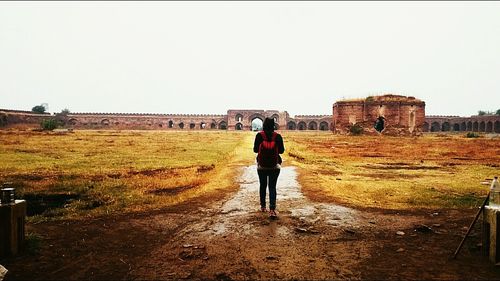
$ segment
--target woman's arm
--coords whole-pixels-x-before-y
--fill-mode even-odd
[[[255,138],[253,151],[256,153],[260,152],[259,151],[259,147],[262,141],[263,141],[262,136],[258,133]]]

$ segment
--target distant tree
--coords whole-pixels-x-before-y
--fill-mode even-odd
[[[500,115],[500,110],[499,108],[496,112],[496,115]]]
[[[43,105],[38,105],[36,106],[35,106],[32,108],[32,112],[39,113],[45,113],[46,109]]]
[[[66,115],[70,113],[70,110],[66,108],[62,110],[61,113],[61,114]]]

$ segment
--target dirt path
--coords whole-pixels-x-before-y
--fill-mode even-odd
[[[417,233],[413,229],[420,224],[439,225],[447,223],[445,217],[438,217],[440,213],[427,213],[411,214],[364,212],[332,204],[312,202],[302,195],[295,167],[283,167],[278,182],[277,208],[279,212],[279,220],[270,220],[267,215],[259,212],[258,193],[258,179],[255,165],[241,169],[240,190],[228,200],[215,204],[204,210],[205,215],[182,229],[169,241],[151,253],[152,258],[146,262],[151,266],[140,267],[132,273],[131,278],[174,279],[184,278],[221,279],[304,279],[308,280],[357,279],[398,279],[402,278],[411,279],[461,279],[466,276],[460,262],[454,264],[446,261],[451,247],[432,252],[426,245],[443,243],[439,234]],[[429,262],[438,255],[440,260],[430,264]],[[405,235],[397,235],[396,231],[404,231]],[[452,234],[459,239],[462,232]],[[492,271],[489,278],[498,276]]]
[[[342,231],[341,226],[347,226],[355,232],[365,220],[354,210],[331,204],[313,203],[303,196],[296,178],[295,167],[283,167],[278,182],[278,220],[270,220],[267,215],[259,211],[258,179],[255,166],[242,168],[242,174],[239,181],[241,189],[230,199],[206,209],[207,215],[194,223],[179,231],[173,239],[153,252],[150,256],[162,258],[148,262],[156,265],[154,269],[146,267],[133,273],[134,277],[142,278],[146,276],[160,279],[196,277],[243,279],[274,279],[289,278],[308,279],[359,278],[359,273],[354,273],[350,270],[365,253],[362,248],[351,243],[352,251],[333,251],[332,247],[326,248],[318,245],[318,241],[328,241],[353,235]]]
[[[141,214],[113,216],[82,221],[65,221],[28,226],[30,230],[45,236],[39,255],[21,257],[8,261],[6,267],[11,271],[6,280],[36,279],[95,280],[149,280],[192,279],[247,280],[294,279],[300,280],[371,279],[500,279],[500,271],[488,263],[476,246],[479,236],[476,228],[459,258],[456,262],[447,260],[461,238],[475,210],[416,210],[403,212],[383,210],[356,210],[332,204],[313,202],[302,194],[295,167],[283,167],[278,182],[277,205],[279,220],[272,220],[259,210],[258,193],[258,180],[255,166],[241,167],[238,192],[230,194],[218,194],[216,198],[203,198],[163,210]],[[432,226],[432,232],[422,232],[414,230],[421,224]]]

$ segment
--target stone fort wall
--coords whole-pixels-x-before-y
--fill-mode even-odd
[[[0,109],[0,128],[8,128],[18,126],[39,127],[42,120],[54,118],[67,128],[84,129],[127,129],[150,130],[252,130],[252,121],[256,119],[263,121],[266,117],[274,119],[278,130],[311,130],[330,131],[340,134],[349,134],[350,129],[356,124],[362,128],[365,134],[414,135],[418,135],[424,132],[459,132],[464,131],[494,133],[500,133],[500,115],[473,116],[469,117],[449,116],[425,116],[425,102],[415,98],[397,95],[382,95],[364,98],[338,101],[333,104],[332,115],[300,115],[290,116],[287,111],[248,109],[229,109],[226,114],[158,114],[136,113],[71,113],[66,115],[45,113],[39,114],[29,111]],[[375,125],[381,117],[384,125],[380,132],[375,129]]]

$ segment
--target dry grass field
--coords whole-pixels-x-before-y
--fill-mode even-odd
[[[2,131],[0,135],[0,182],[12,181],[19,195],[30,202],[29,213],[31,221],[99,215],[127,211],[144,211],[173,205],[206,193],[235,188],[236,164],[253,164],[254,156],[252,149],[254,132],[225,132],[95,131],[77,131],[73,133],[46,133],[22,131]],[[432,135],[416,138],[335,136],[327,132],[282,132],[286,145],[285,164],[299,167],[301,184],[306,195],[318,201],[332,201],[359,208],[368,207],[393,209],[476,206],[488,190],[479,182],[498,174],[500,160],[500,138],[468,139],[461,135],[436,136]]]
[[[458,259],[451,261],[449,257],[462,238],[488,188],[479,183],[500,173],[500,138],[481,137],[471,140],[462,135],[427,135],[417,138],[335,136],[329,132],[281,132],[285,141],[284,167],[278,181],[278,220],[271,220],[259,210],[257,178],[253,165],[255,155],[252,150],[255,132],[198,131],[169,132],[163,131],[77,131],[70,133],[15,131],[0,131],[0,182],[12,181],[20,196],[28,199],[27,251],[18,256],[0,260],[10,270],[6,280],[266,280],[274,279],[321,280],[359,279],[374,280],[499,280],[500,271],[480,255],[480,223],[476,224]]]
[[[222,190],[235,187],[233,180],[236,171],[231,166],[252,157],[251,147],[246,147],[250,135],[221,132],[163,132],[141,131],[79,131],[72,133],[42,133],[15,131],[0,132],[0,182],[12,181],[18,194],[29,201],[29,213],[32,221],[100,215],[117,212],[151,210],[179,203],[204,193]]]
[[[390,209],[467,207],[478,206],[488,191],[487,187],[479,184],[481,182],[500,173],[500,138],[491,138],[483,137],[475,139],[467,138],[463,135],[426,135],[422,137],[410,138],[381,136],[377,137],[365,136],[336,136],[329,133],[287,132],[283,134],[288,146],[287,154],[291,164],[300,167],[303,190],[308,196],[319,201],[332,201],[360,208],[369,207]]]

